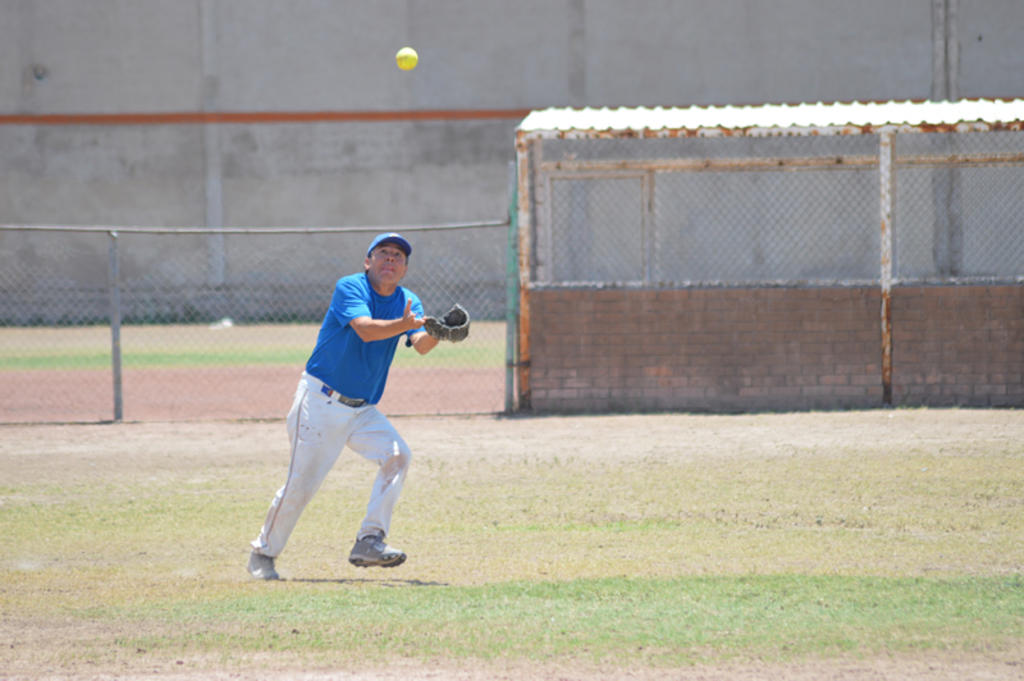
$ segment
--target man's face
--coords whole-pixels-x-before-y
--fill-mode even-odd
[[[407,259],[405,253],[395,245],[390,243],[385,243],[374,249],[365,262],[370,279],[385,286],[397,285],[405,275],[407,268]]]

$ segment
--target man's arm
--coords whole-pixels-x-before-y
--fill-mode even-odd
[[[362,341],[367,342],[387,339],[414,329],[421,328],[424,322],[423,317],[416,317],[411,310],[412,301],[408,300],[403,317],[389,320],[375,319],[368,316],[362,316],[352,319],[349,324]]]
[[[437,338],[432,337],[424,331],[421,331],[413,334],[410,340],[413,347],[420,355],[425,355],[438,345],[439,341]]]

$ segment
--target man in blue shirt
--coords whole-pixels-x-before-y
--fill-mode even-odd
[[[410,448],[376,406],[382,395],[393,356],[401,337],[421,355],[431,351],[439,341],[424,330],[424,309],[417,295],[400,285],[407,268],[412,245],[398,233],[378,234],[368,249],[363,272],[338,279],[315,346],[302,374],[287,421],[292,454],[287,479],[272,501],[259,536],[253,542],[247,570],[257,579],[279,579],[275,564],[301,514],[346,445],[379,467],[366,512],[348,560],[358,567],[395,567],[406,560],[405,553],[385,543],[394,506],[401,491],[411,458]]]

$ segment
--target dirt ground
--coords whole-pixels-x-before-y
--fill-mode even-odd
[[[517,458],[558,441],[570,443],[594,456],[639,461],[686,438],[688,445],[710,454],[734,457],[753,452],[781,454],[794,446],[842,446],[863,437],[884,438],[911,447],[935,439],[962,439],[982,435],[1019,451],[1024,438],[1024,412],[1015,410],[877,411],[844,413],[719,416],[660,415],[521,418],[414,416],[397,417],[396,426],[410,442],[447,442],[450,446],[432,457],[474,457],[481,442],[476,435],[486,428],[488,447],[498,456]],[[1016,650],[959,652],[949,651],[878,657],[802,661],[790,664],[740,664],[670,670],[641,668],[623,670],[522,664],[470,668],[403,665],[380,670],[369,660],[366,671],[291,669],[261,665],[257,660],[248,671],[182,671],[180,667],[153,669],[74,669],[62,674],[47,673],[11,676],[0,668],[0,679],[128,679],[135,681],[146,679],[216,681],[253,678],[286,681],[417,681],[440,680],[463,681],[597,681],[601,679],[629,679],[635,681],[782,681],[873,681],[878,680],[939,681],[1024,679],[1024,647]],[[208,442],[218,442],[218,459],[225,464],[252,461],[253,451],[267,451],[267,442],[282,442],[283,422],[202,421],[187,423],[154,422],[106,425],[0,426],[0,468],[8,485],[29,481],[61,484],[117,470],[124,457],[131,457],[135,466],[167,466],[167,453],[174,451],[176,466],[202,466],[208,456]],[[25,619],[6,611],[0,619],[0,647],[16,632],[24,640]],[[41,638],[54,632],[48,629],[38,632]],[[461,423],[453,429],[453,418]]]
[[[785,665],[775,664],[749,664],[712,667],[704,666],[672,670],[637,669],[628,671],[594,668],[499,666],[472,669],[460,668],[399,666],[384,670],[357,672],[335,670],[287,671],[266,669],[234,672],[176,673],[172,670],[140,674],[118,675],[94,673],[72,676],[1,677],[16,680],[31,678],[35,681],[233,681],[241,679],[258,679],[268,681],[968,681],[1018,681],[1024,677],[1024,655],[1010,656],[1005,655],[972,659],[950,654],[938,654],[859,660],[828,660]]]
[[[123,417],[125,421],[266,418],[283,418],[290,406],[302,367],[257,366],[253,367],[233,367],[138,369],[126,371],[123,376]],[[82,370],[73,372],[3,371],[0,389],[0,423],[69,422],[97,422],[113,420],[113,381],[109,370]],[[450,368],[446,370],[393,368],[380,407],[386,414],[454,414],[504,411],[504,372],[499,369]]]

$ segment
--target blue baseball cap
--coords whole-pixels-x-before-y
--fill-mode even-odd
[[[404,237],[397,233],[383,233],[376,236],[370,245],[366,256],[370,256],[374,249],[383,244],[390,243],[398,246],[408,258],[411,254],[412,248],[410,244]]]

